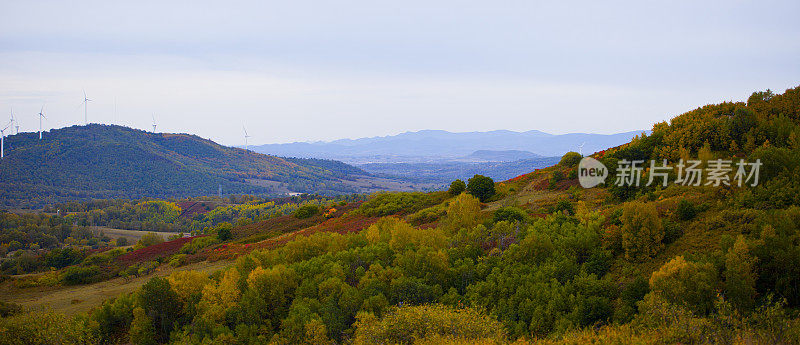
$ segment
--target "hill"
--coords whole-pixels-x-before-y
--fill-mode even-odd
[[[550,134],[535,130],[523,132],[518,132],[505,130],[455,133],[441,130],[425,130],[414,132],[406,132],[398,135],[355,139],[344,139],[327,142],[277,144],[251,146],[254,151],[282,156],[323,158],[340,160],[351,164],[368,163],[403,163],[436,162],[461,158],[480,150],[503,151],[511,150],[528,151],[541,156],[559,156],[569,151],[577,151],[579,145],[585,142],[584,152],[593,152],[625,143],[642,131],[636,131],[609,135],[577,133],[558,135]],[[477,161],[484,160],[481,156]]]
[[[373,180],[369,174],[358,168],[336,161],[316,159],[281,158],[223,146],[197,136],[185,134],[152,133],[120,126],[92,124],[87,126],[75,126],[44,132],[42,141],[38,139],[38,133],[23,133],[6,137],[6,156],[0,163],[0,204],[11,207],[34,206],[63,201],[99,198],[183,197],[201,195],[216,195],[221,187],[224,194],[278,194],[290,192],[311,192],[325,194],[337,194],[373,191],[362,187],[364,179]]]
[[[179,239],[147,247],[143,242],[127,256],[121,248],[94,252],[32,256],[56,235],[78,242],[63,229],[95,219],[116,220],[115,208],[100,208],[65,216],[0,214],[1,223],[30,231],[6,230],[1,242],[18,251],[1,266],[11,271],[33,266],[36,274],[12,277],[0,285],[7,302],[32,304],[31,294],[62,296],[55,305],[69,306],[67,290],[95,293],[96,286],[64,287],[118,276],[153,277],[133,294],[122,295],[76,318],[36,311],[0,320],[10,343],[28,343],[35,336],[58,335],[65,339],[90,339],[86,343],[141,343],[155,339],[163,343],[247,343],[263,341],[291,344],[587,344],[800,344],[800,96],[800,86],[777,96],[770,91],[754,93],[746,102],[707,105],[654,125],[652,134],[639,136],[627,143],[590,155],[611,170],[606,183],[586,190],[578,185],[578,156],[569,153],[555,165],[500,182],[477,178],[467,184],[466,192],[380,193],[365,198],[309,200],[282,206],[262,199],[217,208],[192,221],[204,235],[185,244],[174,254]],[[620,162],[635,160],[679,161],[696,158],[706,161],[729,160],[763,163],[758,184],[687,185],[676,182],[677,172],[666,176],[673,183],[620,187],[613,180]],[[161,279],[156,272],[205,260],[212,262],[235,258],[228,268],[216,273],[182,271]],[[142,213],[165,222],[162,209],[177,217],[177,206],[153,207],[161,202],[124,206],[132,220]],[[643,182],[660,171],[643,169],[640,173]],[[110,241],[82,238],[83,247]],[[131,262],[151,254],[164,255],[157,260]],[[9,303],[1,305],[10,315],[21,311]]]

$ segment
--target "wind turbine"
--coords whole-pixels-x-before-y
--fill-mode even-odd
[[[157,132],[156,131],[157,124],[156,123],[155,118],[153,113],[152,116],[153,121],[152,125],[153,129],[153,133]]]
[[[43,139],[42,138],[42,119],[45,118],[46,118],[43,112],[44,104],[43,105],[38,115],[39,115],[39,140]]]
[[[582,144],[578,146],[579,150],[579,154],[582,156],[583,156],[582,153],[582,149],[586,143],[587,142],[583,142]]]
[[[10,127],[12,125],[13,121],[13,120],[9,122],[4,128],[0,129],[0,158],[1,160],[4,156],[4,135],[5,137],[4,131]]]
[[[87,125],[88,125],[88,102],[93,101],[90,99],[88,99],[84,89],[83,94],[84,92],[84,111],[85,115],[84,124]]]
[[[244,133],[245,145],[245,149],[246,151],[249,150],[248,142],[248,138],[252,137],[250,136],[249,136],[247,132],[245,127],[243,126]]]
[[[14,126],[15,130],[15,134],[19,134],[19,125],[18,120],[14,115],[13,110],[13,106],[11,109],[11,122],[15,124]]]

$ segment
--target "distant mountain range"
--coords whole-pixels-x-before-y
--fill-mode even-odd
[[[414,183],[435,183],[442,189],[455,178],[466,179],[476,174],[486,175],[498,181],[507,179],[557,163],[560,156],[569,151],[580,151],[587,154],[629,142],[633,137],[646,131],[636,131],[609,135],[576,133],[560,135],[554,135],[535,130],[524,132],[501,130],[496,131],[455,133],[441,130],[425,130],[389,136],[354,139],[344,139],[327,142],[277,144],[250,146],[257,152],[282,156],[334,159],[354,165],[370,173],[383,177],[400,179]]]
[[[353,139],[344,139],[327,142],[272,144],[251,146],[252,150],[262,153],[290,157],[319,158],[334,159],[353,164],[380,163],[406,163],[439,162],[450,160],[463,161],[486,161],[486,151],[504,151],[506,156],[515,151],[519,159],[536,158],[530,154],[541,156],[560,156],[569,151],[578,151],[578,146],[584,143],[583,153],[591,153],[625,143],[643,131],[635,131],[609,135],[576,133],[571,134],[555,135],[534,130],[523,132],[503,130],[483,132],[470,132],[456,133],[440,130],[424,130],[390,136]]]
[[[74,126],[45,132],[41,141],[36,133],[22,133],[5,138],[5,156],[0,163],[0,206],[9,207],[38,206],[55,202],[101,198],[182,197],[202,195],[216,195],[221,187],[223,194],[263,194],[267,195],[301,192],[328,194],[356,193],[390,189],[409,189],[409,184],[375,177],[359,168],[337,161],[317,159],[283,158],[222,146],[194,135],[184,134],[152,133],[120,126],[92,124],[87,126]]]

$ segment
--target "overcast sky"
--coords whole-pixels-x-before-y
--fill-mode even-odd
[[[46,101],[47,129],[83,123],[83,89],[91,100],[88,109],[89,122],[113,123],[150,130],[154,113],[160,131],[193,133],[230,145],[243,145],[242,126],[247,126],[253,144],[378,136],[423,129],[443,129],[452,131],[523,130],[535,129],[558,134],[573,132],[611,133],[651,128],[652,124],[708,103],[745,100],[752,91],[770,88],[779,92],[800,84],[800,1],[430,1],[34,1],[0,0],[0,118],[7,118],[12,105],[24,132],[38,129],[37,111]]]

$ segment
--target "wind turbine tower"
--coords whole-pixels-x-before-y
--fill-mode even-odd
[[[152,125],[153,129],[153,133],[157,132],[156,131],[156,128],[157,126],[155,118],[153,113],[152,115],[152,119],[153,121]]]
[[[92,101],[91,100],[87,98],[87,96],[84,89],[83,94],[84,92],[84,113],[85,117],[84,122],[85,125],[88,125],[88,102]]]
[[[582,149],[586,143],[587,142],[583,142],[582,144],[578,146],[579,150],[579,154],[582,156],[583,156],[582,151]]]
[[[244,134],[245,146],[245,150],[247,151],[249,150],[248,139],[252,136],[249,136],[247,132],[245,127],[243,125]]]
[[[39,140],[43,139],[42,138],[42,119],[45,118],[46,118],[43,112],[44,105],[43,105],[38,115],[39,115]]]
[[[0,158],[1,160],[4,156],[4,135],[5,137],[4,131],[10,127],[13,122],[14,121],[10,121],[6,126],[1,129],[0,130]]]

